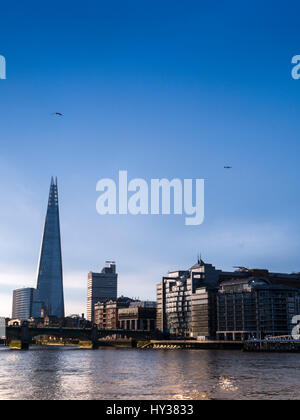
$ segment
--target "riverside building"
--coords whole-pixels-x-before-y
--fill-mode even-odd
[[[217,270],[210,264],[206,264],[200,259],[196,264],[188,270],[170,272],[157,286],[157,330],[176,336],[203,339],[246,339],[250,337],[258,338],[267,336],[290,335],[293,327],[292,318],[300,313],[299,299],[300,289],[300,273],[289,274],[279,273],[272,273],[267,270],[240,268],[232,272]]]
[[[6,337],[6,319],[4,317],[0,317],[0,339],[5,339]]]
[[[130,304],[128,308],[123,308],[118,311],[118,322],[120,329],[133,330],[154,331],[156,327],[156,302],[142,301],[139,302],[135,301]]]
[[[12,319],[18,319],[22,321],[25,320],[29,319],[32,315],[33,300],[34,296],[35,289],[33,288],[22,288],[13,291],[13,298],[12,315]]]
[[[152,331],[155,329],[156,311],[156,302],[148,301],[140,301],[121,296],[116,301],[110,300],[106,302],[99,302],[95,304],[94,311],[94,323],[101,329],[115,329],[138,330]]]
[[[217,339],[224,340],[243,340],[253,338],[258,339],[262,339],[268,336],[283,336],[290,335],[293,328],[292,319],[296,314],[300,314],[300,294],[298,289],[283,285],[272,285],[266,278],[257,278],[254,277],[245,279],[233,279],[222,282],[217,297],[217,317],[218,323],[217,334]]]
[[[188,270],[170,272],[168,276],[163,278],[161,282],[157,286],[157,318],[156,325],[158,330],[169,333],[177,336],[211,338],[215,336],[217,323],[216,322],[216,294],[218,286],[219,272],[210,264],[206,264],[199,258],[197,263]]]
[[[94,323],[101,329],[118,329],[118,311],[122,308],[128,308],[130,304],[133,300],[129,298],[123,296],[115,300],[111,300],[104,302],[99,302],[95,304],[94,309]]]

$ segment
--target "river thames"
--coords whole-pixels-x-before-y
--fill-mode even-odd
[[[204,400],[211,399],[300,399],[300,354],[248,353],[236,351],[188,350],[146,350],[107,348],[96,350],[86,350],[68,347],[32,348],[28,351],[21,351],[0,347],[0,399],[47,400],[58,399],[149,399],[153,400],[176,399]]]

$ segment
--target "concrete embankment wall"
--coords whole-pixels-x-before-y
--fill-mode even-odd
[[[242,350],[244,343],[241,341],[207,341],[185,340],[151,340],[143,346],[137,346],[142,348],[165,349],[202,349],[223,350]]]

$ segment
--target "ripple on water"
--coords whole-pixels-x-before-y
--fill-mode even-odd
[[[170,351],[127,349],[103,349],[96,351],[61,348],[36,348],[23,352],[0,348],[0,399],[151,399],[155,400],[166,399],[188,399],[192,400],[217,399],[298,399],[300,395],[299,391],[300,379],[300,354],[261,354],[224,351],[188,351],[176,350]]]

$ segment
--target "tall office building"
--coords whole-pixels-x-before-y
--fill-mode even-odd
[[[6,337],[6,321],[4,317],[0,317],[0,339],[5,339]]]
[[[57,182],[52,177],[50,189],[48,205],[40,254],[38,270],[37,289],[37,295],[35,299],[35,305],[34,316],[39,316],[40,309],[43,307],[47,314],[60,318],[64,317],[64,306],[63,281],[60,229],[59,213],[58,194]]]
[[[26,320],[32,316],[32,313],[33,301],[35,289],[31,288],[21,288],[23,289],[18,289],[13,291],[13,298],[12,317],[13,319]]]
[[[117,298],[117,282],[118,276],[116,272],[116,267],[115,262],[108,262],[108,266],[102,269],[101,273],[97,273],[91,272],[88,275],[88,286],[87,309],[87,318],[90,322],[94,320],[94,307],[96,303],[101,302],[105,302],[111,300],[115,301]]]

